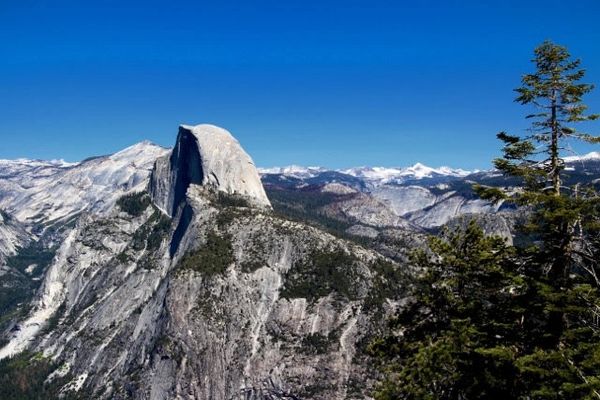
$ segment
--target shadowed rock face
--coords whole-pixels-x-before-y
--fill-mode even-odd
[[[170,159],[171,170],[176,171],[173,189],[173,209],[170,210],[172,215],[174,215],[177,207],[185,198],[186,191],[190,184],[203,184],[203,178],[202,161],[200,158],[200,153],[196,139],[190,131],[180,128],[179,137],[175,148],[171,154]]]
[[[230,194],[236,194],[246,197],[254,206],[270,208],[270,203],[265,193],[256,168],[251,158],[241,147],[238,141],[227,131],[212,125],[204,125],[190,126],[182,125],[179,129],[176,145],[170,154],[157,160],[150,182],[150,191],[155,204],[170,216],[174,216],[185,197],[186,192],[190,184],[197,184]]]

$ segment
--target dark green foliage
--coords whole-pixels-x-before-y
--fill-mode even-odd
[[[267,187],[266,189],[269,199],[276,210],[281,207],[286,207],[298,209],[304,209],[305,211],[316,210],[322,207],[345,198],[351,197],[353,195],[343,195],[332,193],[323,193],[318,188],[314,188],[311,190],[298,190],[290,191],[277,188],[273,188]]]
[[[330,346],[335,343],[337,338],[334,332],[332,330],[327,336],[319,333],[310,334],[302,338],[301,345],[301,351],[306,354],[310,354],[315,355],[328,353],[327,352]]]
[[[219,191],[213,194],[213,203],[219,210],[216,219],[217,226],[222,230],[235,221],[246,216],[252,215],[252,210],[251,205],[246,197],[236,194],[230,194]]]
[[[241,268],[242,272],[247,273],[251,273],[261,268],[266,264],[258,260],[254,259],[255,260],[249,260],[241,263]]]
[[[306,257],[295,263],[286,275],[284,287],[281,292],[281,296],[288,299],[297,298],[306,298],[310,303],[333,292],[351,300],[356,298],[356,284],[355,257],[342,249],[337,248],[332,250],[315,250]]]
[[[592,399],[600,389],[600,328],[598,321],[600,306],[600,292],[590,283],[589,274],[570,274],[567,280],[558,280],[544,272],[549,255],[535,248],[519,249],[506,246],[501,238],[486,238],[476,224],[472,223],[464,232],[456,231],[446,239],[432,238],[430,244],[432,254],[422,251],[415,253],[413,261],[423,272],[413,291],[414,300],[399,312],[390,323],[390,333],[372,342],[368,351],[381,362],[387,377],[374,396],[377,400],[400,399],[464,399],[497,398],[548,399]]]
[[[226,209],[220,211],[217,216],[216,219],[217,226],[220,228],[224,228],[231,224],[236,218],[237,214],[234,210],[230,209]]]
[[[419,250],[414,256],[414,263],[424,270],[414,289],[415,301],[402,310],[391,323],[394,332],[402,331],[402,338],[393,334],[371,343],[369,351],[383,361],[389,375],[376,394],[376,399],[449,399],[501,398],[514,398],[514,368],[511,364],[513,349],[505,344],[507,340],[518,336],[519,302],[524,285],[511,262],[512,252],[500,238],[486,238],[475,223],[471,223],[464,232],[456,231],[446,240],[431,237],[430,245],[433,255]]]
[[[496,189],[480,187],[476,188],[484,197],[493,199],[504,198],[529,207],[532,211],[530,219],[523,228],[523,232],[537,241],[537,261],[556,287],[568,287],[571,272],[589,271],[597,287],[600,282],[595,271],[600,244],[598,240],[600,200],[593,185],[575,181],[572,187],[564,187],[564,161],[562,154],[568,145],[568,140],[575,139],[593,143],[599,142],[600,138],[576,130],[572,124],[597,119],[598,115],[584,115],[587,108],[582,101],[583,96],[593,90],[593,85],[578,82],[585,76],[578,60],[571,60],[567,49],[549,42],[545,42],[535,50],[536,71],[523,77],[523,86],[515,90],[520,94],[516,100],[522,104],[533,105],[538,111],[526,117],[533,120],[528,136],[520,137],[501,133],[497,136],[504,144],[504,156],[494,161],[497,168],[509,176],[521,178],[521,190],[509,193]]]
[[[12,310],[22,302],[28,300],[32,295],[33,290],[36,285],[35,282],[31,282],[27,277],[22,275],[12,276],[3,275],[1,281],[5,286],[0,289],[0,315],[4,316]],[[0,318],[1,323],[4,318]]]
[[[241,207],[246,208],[251,207],[246,197],[239,195],[235,194],[231,194],[220,191],[216,192],[216,203],[221,207]]]
[[[62,378],[57,378],[49,383],[45,383],[47,376],[55,370],[56,366],[49,360],[38,354],[33,354],[25,352],[13,358],[0,360],[0,399],[5,400],[36,400],[59,399],[60,390],[71,378],[70,374]],[[60,399],[72,400],[89,398],[82,392],[77,394],[72,392],[66,392],[61,395]]]
[[[391,262],[384,259],[376,259],[369,267],[373,274],[372,285],[364,301],[364,311],[374,311],[379,314],[383,311],[382,307],[386,299],[393,299],[398,298],[400,293],[402,293],[402,287],[406,285],[410,280],[399,266]]]
[[[515,101],[536,107],[538,112],[527,117],[533,119],[529,135],[524,137],[514,136],[502,132],[497,136],[504,144],[503,157],[495,160],[496,167],[507,175],[520,179],[521,190],[509,193],[495,188],[477,187],[476,189],[484,198],[495,199],[503,198],[532,208],[532,217],[524,227],[524,232],[537,240],[544,259],[542,264],[557,286],[563,286],[573,270],[588,270],[598,285],[599,281],[595,272],[595,255],[598,251],[598,221],[599,199],[593,185],[584,186],[579,182],[570,187],[563,187],[565,179],[563,175],[564,161],[562,154],[567,147],[567,140],[574,139],[597,143],[600,138],[576,130],[572,125],[578,122],[595,120],[598,115],[583,115],[587,108],[582,102],[582,97],[593,89],[593,85],[578,82],[585,75],[578,60],[571,60],[567,49],[547,41],[535,49],[536,72],[523,76],[523,86],[515,90],[520,94]]]
[[[117,200],[117,205],[125,212],[134,217],[137,217],[143,214],[143,212],[147,209],[151,202],[150,196],[145,192],[139,192],[125,195]]]
[[[273,245],[267,237],[266,241],[265,238],[261,232],[257,232],[248,237],[247,236],[248,244],[244,247],[240,266],[243,273],[251,273],[264,266],[267,265],[267,259],[270,253],[270,247]]]
[[[580,68],[580,60],[572,60],[566,48],[547,41],[536,48],[534,62],[536,69],[534,73],[523,75],[522,86],[515,90],[519,96],[514,100],[525,105],[533,106],[533,112],[526,117],[533,120],[526,136],[511,135],[501,131],[497,136],[503,143],[503,157],[494,161],[496,168],[510,176],[521,178],[525,189],[533,193],[550,192],[555,195],[561,194],[563,180],[561,175],[564,168],[562,153],[567,147],[567,140],[579,140],[592,143],[600,143],[600,137],[577,131],[573,125],[578,122],[594,120],[598,118],[597,114],[585,115],[587,107],[582,101],[584,95],[593,90],[593,85],[578,82],[585,76],[585,70]],[[492,188],[478,187],[479,193],[488,198],[509,198],[507,194]],[[536,203],[536,199],[531,197],[518,199]]]
[[[40,275],[50,264],[56,252],[54,248],[46,248],[41,241],[33,241],[28,246],[18,250],[17,254],[6,259],[6,264],[14,270],[0,277],[0,331],[4,330],[10,321],[25,314],[29,309],[29,303],[42,281],[31,279]],[[35,264],[36,266],[30,274],[25,272],[28,267]]]
[[[156,209],[149,219],[134,233],[132,243],[132,248],[137,251],[145,249],[149,251],[154,251],[158,249],[170,227],[171,221],[170,219],[159,211]]]
[[[156,258],[151,255],[147,254],[143,256],[137,261],[138,268],[139,267],[146,270],[152,270],[156,268],[157,266],[157,262]]]
[[[156,208],[154,208],[154,211],[147,221],[142,224],[134,233],[129,247],[137,252],[144,251],[144,252],[137,262],[138,267],[149,270],[154,269],[157,265],[157,258],[160,256],[156,253],[165,239],[171,227],[171,220]],[[130,250],[126,249],[115,257],[116,261],[122,264],[130,262],[133,258],[130,254]]]
[[[208,276],[224,273],[229,265],[235,261],[230,237],[226,236],[222,236],[212,231],[207,234],[206,241],[200,248],[194,251],[190,252],[183,256],[179,264],[179,268],[183,270],[193,270]]]
[[[119,263],[124,264],[128,262],[129,262],[130,258],[125,251],[123,251],[116,256],[116,259]]]
[[[0,219],[2,219],[6,222],[8,222],[12,221],[12,217],[7,213],[4,210],[0,209]]]
[[[146,243],[146,250],[153,251],[158,249],[170,228],[171,220],[164,214],[160,213],[147,238]]]
[[[536,399],[596,399],[600,388],[600,335],[598,331],[597,311],[600,304],[598,289],[581,281],[581,277],[576,278],[565,287],[558,287],[544,275],[537,279],[529,278],[531,290],[528,295],[529,301],[523,319],[526,332],[522,355],[514,362],[519,370],[524,392]]]
[[[322,207],[353,195],[342,195],[331,193],[323,193],[319,191],[306,191],[298,190],[290,191],[266,187],[266,191],[274,209],[275,213],[286,219],[307,223],[325,230],[333,235],[362,243],[369,239],[348,235],[345,231],[353,225],[353,221],[339,219],[330,217],[321,211]]]
[[[250,209],[246,208],[227,207],[220,210],[216,218],[216,222],[218,227],[222,229],[226,227],[235,221],[243,217],[251,215]]]
[[[24,272],[27,267],[33,264],[37,265],[33,273],[39,272],[45,269],[51,262],[56,252],[56,248],[46,248],[42,242],[38,241],[33,241],[26,247],[19,249],[16,255],[7,258],[6,263],[8,266],[16,269],[21,272]]]
[[[66,302],[63,302],[50,318],[49,318],[44,327],[43,332],[45,333],[49,333],[54,331],[59,324],[60,321],[64,315],[66,310]]]
[[[497,168],[520,183],[517,191],[480,187],[476,188],[482,196],[492,199],[506,199],[528,207],[529,217],[521,229],[532,240],[522,247],[506,247],[500,239],[485,238],[473,223],[465,232],[456,232],[446,240],[435,238],[429,243],[433,254],[418,252],[413,262],[425,272],[414,291],[414,302],[403,309],[391,323],[391,333],[373,342],[369,351],[381,360],[386,377],[375,397],[379,400],[398,399],[477,399],[481,398],[532,399],[600,399],[600,281],[596,272],[600,255],[600,198],[591,185],[576,184],[570,188],[563,187],[561,150],[565,139],[572,138],[595,142],[598,138],[575,131],[569,124],[597,118],[583,115],[585,108],[580,98],[592,89],[591,85],[575,83],[584,76],[577,61],[570,61],[566,49],[547,42],[536,49],[536,73],[524,76],[517,101],[538,107],[529,137],[517,137],[502,132],[498,136],[504,143],[504,157],[495,161]]]

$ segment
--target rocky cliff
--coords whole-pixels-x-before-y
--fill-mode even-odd
[[[59,386],[60,393],[103,399],[367,399],[375,376],[364,350],[368,336],[382,325],[382,316],[393,310],[402,294],[402,267],[374,252],[306,225],[274,215],[251,160],[229,133],[213,126],[202,125],[195,127],[181,126],[174,151],[158,157],[145,185],[135,185],[140,190],[119,198],[110,208],[82,213],[72,227],[66,228],[55,256],[45,273],[29,314],[7,334],[8,342],[0,351],[0,359],[37,351],[53,366],[45,379]]]

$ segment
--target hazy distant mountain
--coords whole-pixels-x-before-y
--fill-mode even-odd
[[[284,204],[304,197],[321,198],[320,210],[325,214],[334,215],[346,221],[369,225],[386,226],[405,226],[409,224],[426,229],[434,228],[444,225],[454,218],[464,214],[498,214],[508,210],[501,204],[490,204],[477,198],[472,190],[472,184],[477,183],[498,186],[509,186],[514,183],[494,170],[482,171],[469,171],[458,168],[443,167],[433,168],[418,163],[413,166],[393,168],[379,167],[362,167],[339,170],[330,170],[320,167],[312,167],[306,168],[298,166],[259,169],[264,184],[270,196],[282,199]],[[572,181],[587,182],[600,178],[600,153],[591,153],[583,156],[574,156],[566,158],[566,170]],[[374,206],[369,198],[378,201],[379,214],[388,216],[380,219],[374,224],[373,219],[367,216],[363,217],[357,210],[363,207]],[[336,191],[339,197],[332,196]]]

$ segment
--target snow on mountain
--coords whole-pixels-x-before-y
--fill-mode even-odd
[[[49,167],[64,168],[74,166],[80,163],[76,162],[74,163],[67,162],[63,159],[53,160],[44,160],[21,158],[16,159],[0,159],[0,171],[5,172],[10,171],[15,172],[19,171],[28,170],[32,168],[41,167]]]
[[[30,223],[47,223],[57,220],[66,219],[82,211],[106,211],[120,196],[129,191],[140,190],[146,185],[155,160],[169,151],[164,148],[146,141],[134,145],[112,155],[97,157],[73,164],[62,161],[16,160],[0,160],[0,208],[7,211],[21,222]]]
[[[19,159],[11,160],[0,159],[0,180],[9,180],[12,178],[18,178],[19,176],[34,175],[40,177],[53,175],[60,171],[76,165],[78,163],[68,163],[61,160],[56,161],[33,160],[23,158]],[[26,183],[22,183],[23,185],[27,185]]]
[[[578,155],[565,157],[564,160],[567,163],[572,163],[586,161],[600,161],[600,152],[591,152],[584,155]]]
[[[328,171],[327,169],[320,167],[305,167],[294,165],[283,167],[262,168],[258,168],[258,172],[262,175],[267,174],[279,174],[300,179],[312,178],[316,176],[320,173]]]
[[[396,183],[400,184],[409,180],[418,180],[427,178],[442,177],[463,177],[469,175],[471,171],[446,167],[434,168],[418,163],[409,167],[359,167],[344,169],[337,169],[333,171],[361,179],[376,186],[391,183]],[[303,179],[312,178],[317,176],[322,173],[330,171],[325,168],[319,167],[303,167],[295,165],[285,167],[263,168],[259,168],[260,175],[279,174],[294,178]]]
[[[439,176],[463,177],[470,174],[470,171],[459,169],[453,169],[448,167],[432,168],[417,162],[416,164],[410,167],[400,168],[372,167],[366,167],[352,168],[339,171],[350,175],[362,178],[369,181],[381,184],[390,183],[399,183],[411,179],[418,179],[431,178]]]

